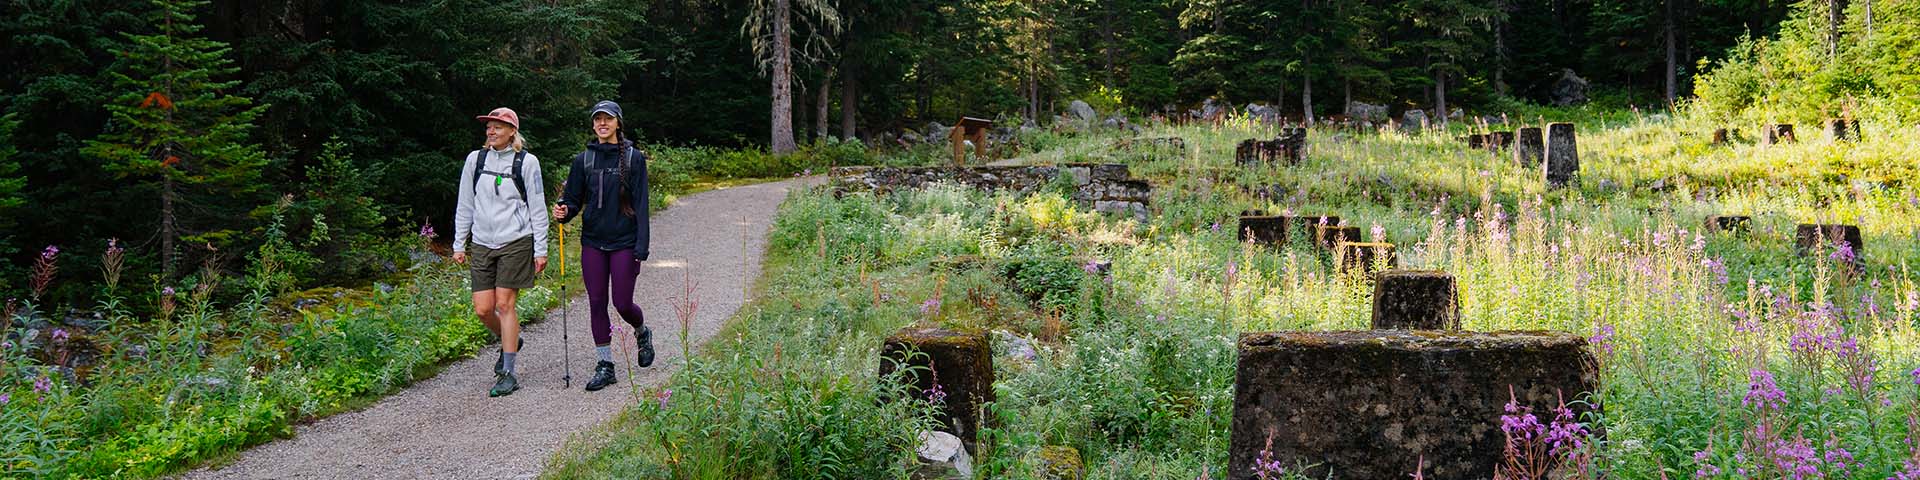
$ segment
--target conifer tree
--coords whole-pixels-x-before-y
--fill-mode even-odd
[[[226,44],[202,37],[193,12],[209,3],[203,0],[150,0],[156,8],[149,18],[153,34],[125,33],[125,47],[115,51],[118,61],[110,72],[119,95],[107,108],[111,116],[107,134],[89,142],[83,152],[103,160],[109,173],[135,182],[159,182],[159,233],[163,275],[171,277],[178,266],[178,241],[185,236],[209,233],[197,223],[182,222],[182,206],[208,213],[233,209],[233,201],[256,189],[256,183],[266,162],[260,147],[250,139],[255,119],[267,109],[245,97],[228,93],[238,85]],[[189,194],[206,194],[203,201],[188,205]]]

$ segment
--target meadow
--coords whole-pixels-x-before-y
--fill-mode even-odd
[[[791,197],[777,219],[756,301],[665,387],[630,391],[639,405],[559,455],[546,475],[553,478],[893,478],[915,471],[915,434],[931,425],[934,398],[899,402],[898,378],[878,376],[880,339],[907,325],[930,324],[990,334],[998,382],[975,460],[979,478],[1050,478],[1080,467],[1088,478],[1225,478],[1237,336],[1243,332],[1366,329],[1372,289],[1366,276],[1340,274],[1322,249],[1305,243],[1269,248],[1238,241],[1234,221],[1244,209],[1299,215],[1336,215],[1370,239],[1395,243],[1401,267],[1450,271],[1458,282],[1466,330],[1552,330],[1586,336],[1603,369],[1600,390],[1578,400],[1604,407],[1579,419],[1581,435],[1557,440],[1538,461],[1558,464],[1569,478],[1911,478],[1920,473],[1920,351],[1915,351],[1920,292],[1911,268],[1920,261],[1919,131],[1868,124],[1859,142],[1837,142],[1804,125],[1797,144],[1712,146],[1709,133],[1723,125],[1694,114],[1539,109],[1509,122],[1574,121],[1579,125],[1581,174],[1574,188],[1547,189],[1539,169],[1468,147],[1457,137],[1486,126],[1456,123],[1451,131],[1368,132],[1315,128],[1305,162],[1297,166],[1238,166],[1232,159],[1236,142],[1276,136],[1274,128],[1235,118],[1220,125],[1153,126],[1139,138],[1181,137],[1184,148],[1149,145],[1123,133],[1035,133],[1022,136],[1030,164],[1123,163],[1155,185],[1150,221],[1098,214],[1069,200],[1070,183],[1030,195],[977,191],[949,185],[885,195],[814,190]],[[1796,223],[1851,223],[1861,227],[1865,244],[1798,255],[1792,240]],[[1707,231],[1708,215],[1751,215],[1749,231]]]

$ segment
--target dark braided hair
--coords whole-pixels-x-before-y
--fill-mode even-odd
[[[633,147],[629,144],[625,144],[622,131],[623,121],[616,117],[616,125],[615,133],[617,142],[622,145],[618,162],[619,168],[620,187],[618,197],[622,215],[635,218],[636,212],[633,203],[631,190],[628,186],[630,169],[629,152]]]

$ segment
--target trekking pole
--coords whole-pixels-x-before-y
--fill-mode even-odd
[[[564,388],[571,389],[570,346],[568,321],[571,299],[567,292],[570,282],[566,280],[566,236],[565,232],[567,228],[565,223],[558,223],[559,255],[559,272],[562,279],[562,289],[563,305],[562,309],[563,327],[563,359],[564,371],[563,378]],[[566,184],[562,182],[561,188],[563,192]]]

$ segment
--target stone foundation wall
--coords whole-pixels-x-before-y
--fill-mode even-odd
[[[1004,190],[1025,194],[1040,190],[1062,174],[1071,176],[1077,187],[1072,199],[1100,212],[1129,214],[1142,221],[1147,219],[1152,187],[1147,181],[1133,179],[1127,166],[1122,164],[1067,164],[1061,166],[904,167],[840,167],[832,170],[832,186],[838,191],[868,191],[886,193],[901,189],[917,189],[936,182],[948,182],[985,190]]]

